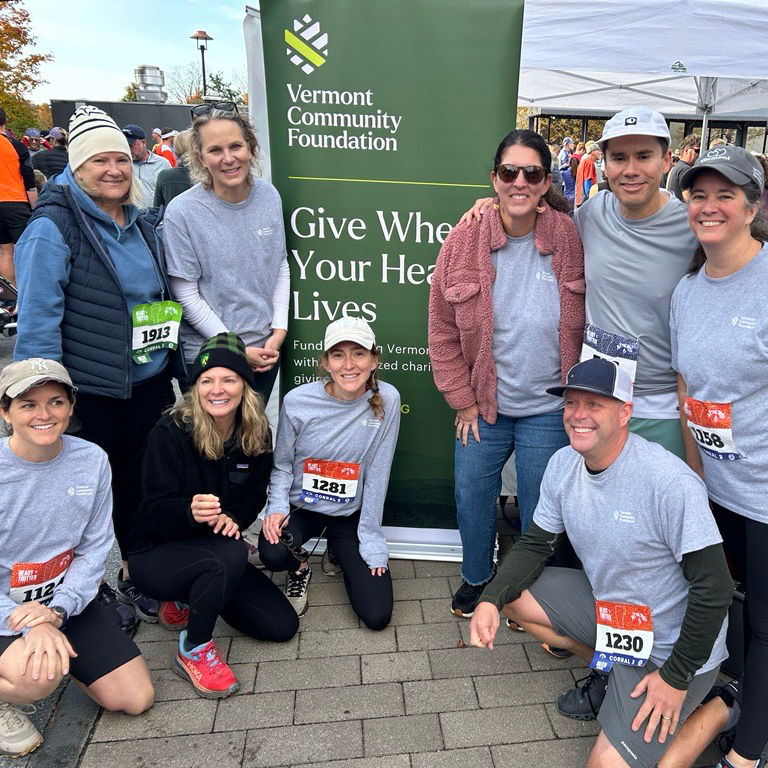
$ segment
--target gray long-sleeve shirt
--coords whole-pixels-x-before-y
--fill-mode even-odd
[[[347,516],[361,509],[358,533],[360,555],[370,568],[386,567],[388,558],[387,544],[381,529],[383,509],[400,422],[400,396],[393,386],[383,382],[378,384],[384,404],[384,416],[380,419],[375,416],[368,401],[372,393],[368,391],[353,401],[344,401],[327,394],[323,381],[314,381],[293,389],[285,396],[279,419],[266,515],[278,513],[288,515],[291,505],[334,516]]]
[[[113,542],[111,473],[106,454],[97,445],[64,434],[62,450],[54,459],[46,462],[30,462],[20,458],[10,449],[8,437],[0,440],[0,468],[2,507],[0,518],[0,635],[13,635],[8,623],[9,615],[23,602],[36,601],[63,607],[70,615],[79,614],[95,596],[105,570],[106,559]]]

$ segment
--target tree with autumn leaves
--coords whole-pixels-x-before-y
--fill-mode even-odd
[[[27,96],[40,81],[39,71],[42,64],[52,59],[51,54],[28,52],[37,40],[32,32],[30,14],[22,5],[22,0],[1,0],[0,5],[0,104],[5,110],[8,116],[10,128],[19,136],[30,126],[41,127],[40,108],[29,101]]]

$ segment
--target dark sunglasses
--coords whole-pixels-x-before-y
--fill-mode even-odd
[[[293,536],[291,532],[283,529],[279,538],[279,543],[286,547],[297,560],[301,563],[307,562],[314,553],[321,539],[325,533],[325,527],[318,537],[315,546],[311,552],[309,552],[301,546],[295,546]]]
[[[221,111],[238,113],[238,111],[236,103],[231,101],[223,101],[210,104],[209,103],[196,105],[191,108],[191,114],[193,118],[209,114],[215,109]]]
[[[495,171],[497,176],[503,183],[511,183],[515,181],[522,170],[525,181],[530,184],[537,184],[544,180],[547,172],[543,167],[534,165],[522,167],[509,164],[498,165]]]

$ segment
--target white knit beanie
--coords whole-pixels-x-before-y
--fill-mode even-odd
[[[87,104],[78,108],[72,116],[69,125],[69,165],[73,171],[77,169],[90,158],[102,152],[121,152],[131,157],[130,150],[127,140],[112,118],[99,108]]]

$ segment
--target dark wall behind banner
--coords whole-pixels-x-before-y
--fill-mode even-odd
[[[261,0],[273,182],[283,196],[293,289],[289,335],[284,348],[283,382],[289,389],[313,378],[325,325],[343,314],[358,315],[371,322],[382,351],[382,377],[399,388],[403,405],[400,435],[385,512],[385,524],[433,528],[455,528],[453,489],[454,414],[434,386],[427,350],[427,304],[431,275],[441,244],[460,214],[478,197],[491,193],[488,176],[496,144],[515,124],[523,0],[390,0],[374,3],[357,0]]]

